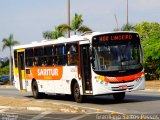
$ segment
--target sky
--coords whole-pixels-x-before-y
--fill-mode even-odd
[[[13,34],[15,40],[19,41],[21,45],[22,44],[26,44],[30,43],[34,41],[40,41],[43,39],[42,35],[43,31],[54,30],[55,26],[63,23],[67,23],[67,0],[0,0],[0,57],[9,57],[9,49],[1,50],[2,42],[1,42],[3,38],[8,38],[9,34]],[[83,24],[89,26],[92,30],[100,32],[104,32],[113,31],[114,28],[116,28],[116,24],[115,15],[116,15],[118,22],[119,27],[126,23],[126,0],[70,0],[71,4],[71,20],[75,13],[81,14],[84,20]],[[143,21],[154,22],[160,22],[160,0],[128,0],[129,10],[129,23],[134,24],[139,23]]]

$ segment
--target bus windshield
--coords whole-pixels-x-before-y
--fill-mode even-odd
[[[95,46],[93,47],[94,55],[93,54],[94,62],[94,70],[97,71],[123,71],[139,69],[142,67],[141,64],[141,49],[140,44],[129,41],[130,42],[124,43],[126,44],[109,45],[105,45]]]

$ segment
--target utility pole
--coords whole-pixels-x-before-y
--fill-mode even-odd
[[[127,18],[125,19],[127,19],[127,23],[126,23],[128,27],[128,0],[127,1],[127,16],[126,14]]]
[[[70,0],[68,0],[68,4],[67,8],[68,16],[67,14],[68,20],[68,25],[70,28]],[[68,29],[68,38],[70,38],[70,29]]]

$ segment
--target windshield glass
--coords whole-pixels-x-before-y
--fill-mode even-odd
[[[141,45],[137,44],[131,42],[129,42],[125,44],[111,45],[108,46],[108,45],[95,46],[93,47],[94,51],[94,56],[93,54],[94,60],[94,70],[97,71],[123,71],[128,70],[139,69],[141,66],[140,61],[140,46]]]

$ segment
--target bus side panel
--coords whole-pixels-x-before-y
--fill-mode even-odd
[[[14,69],[14,80],[15,88],[19,90],[20,90],[20,84],[19,79],[18,68],[14,68],[13,71]]]
[[[54,81],[52,80],[36,80],[38,87],[39,92],[45,92],[43,93],[51,92],[49,93],[54,92],[52,93],[56,92],[54,90]],[[26,82],[26,87],[27,91],[31,92],[32,90],[32,80],[31,79],[27,79]]]
[[[77,67],[78,66],[64,66],[63,69],[63,75],[61,80],[56,80],[54,81],[55,89],[55,93],[67,94],[71,94],[71,84],[72,80],[76,80],[77,81],[79,85],[81,90],[80,89],[81,93],[83,93],[82,91],[82,87],[81,82],[82,81],[78,80]]]
[[[36,80],[38,79],[34,78],[37,82],[39,90],[39,92],[52,93],[67,94],[71,94],[71,83],[74,78],[78,83],[80,87],[80,91],[82,95],[83,93],[82,88],[82,84],[81,80],[78,80],[77,67],[78,66],[63,66],[63,70],[62,77],[60,80],[52,80],[42,79]],[[27,91],[31,91],[32,89],[32,82],[31,82],[33,78],[31,79],[27,79]]]
[[[71,88],[71,84],[73,80],[77,80],[76,81],[79,85],[81,95],[83,95],[83,92],[82,79],[79,79],[78,76],[78,66],[66,66],[64,72],[64,80],[65,78],[64,88],[68,88],[66,94],[71,94],[72,89]]]
[[[30,80],[26,79],[26,90],[30,92],[32,91],[32,80]]]

